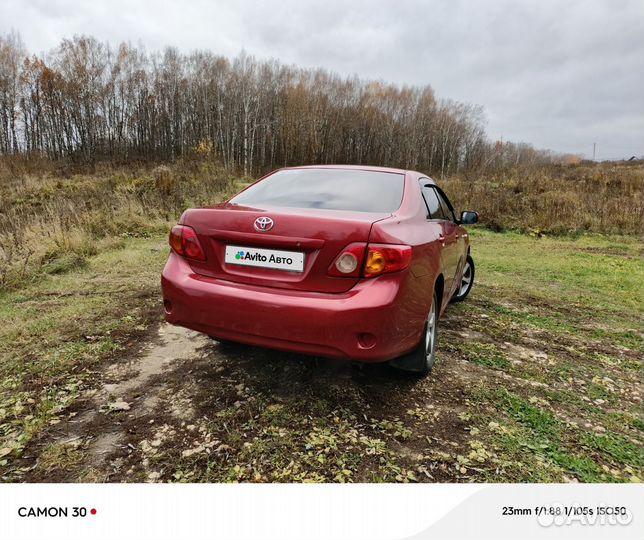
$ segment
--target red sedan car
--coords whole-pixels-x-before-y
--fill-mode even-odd
[[[473,285],[474,269],[467,231],[461,226],[478,221],[476,212],[463,212],[458,220],[448,199],[432,179],[418,172],[367,166],[313,166],[280,169],[266,176],[226,202],[212,207],[187,210],[170,233],[171,253],[161,276],[166,321],[205,333],[218,340],[230,341],[314,355],[370,362],[389,362],[398,367],[426,375],[434,365],[438,319],[450,301],[464,300]]]

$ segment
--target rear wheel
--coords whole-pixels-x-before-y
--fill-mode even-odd
[[[470,255],[468,255],[463,269],[462,278],[458,288],[452,298],[452,302],[459,302],[464,300],[469,294],[474,283],[475,269],[474,261]]]
[[[401,357],[391,361],[390,365],[399,369],[415,373],[421,376],[426,376],[431,372],[436,358],[436,349],[438,318],[439,307],[437,294],[434,292],[431,307],[424,326],[422,338],[416,349],[410,353]]]

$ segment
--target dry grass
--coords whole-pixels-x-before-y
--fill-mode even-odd
[[[641,162],[637,164],[621,164],[571,165],[544,167],[531,170],[519,169],[499,171],[474,178],[452,177],[440,183],[458,209],[471,209],[479,212],[483,223],[493,230],[515,229],[529,232],[567,234],[585,231],[603,233],[642,234],[642,190],[643,174]]]
[[[107,248],[117,247],[125,238],[143,236],[167,231],[187,207],[216,203],[231,184],[231,176],[219,166],[208,162],[190,162],[152,168],[127,168],[97,171],[92,174],[74,174],[64,176],[58,171],[45,167],[40,175],[24,170],[12,175],[8,167],[0,171],[0,288],[13,288],[43,273],[61,273],[84,264],[85,259]]]
[[[231,174],[206,158],[192,156],[190,160],[162,166],[100,164],[82,172],[74,169],[69,163],[56,164],[39,158],[5,158],[0,161],[0,289],[15,288],[43,274],[59,274],[84,265],[87,257],[118,246],[126,238],[165,232],[187,207],[214,203],[235,190]],[[513,229],[538,233],[573,234],[585,231],[634,234],[642,231],[642,164],[604,164],[600,165],[573,165],[499,171],[476,177],[452,177],[439,182],[459,209],[473,209],[480,213],[482,223],[493,230]]]

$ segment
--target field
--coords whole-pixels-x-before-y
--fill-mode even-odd
[[[641,238],[579,232],[555,237],[540,232],[494,232],[479,227],[472,230],[473,255],[477,264],[477,282],[467,302],[450,306],[440,323],[438,360],[431,377],[420,381],[382,365],[363,366],[240,346],[224,346],[190,331],[167,326],[161,321],[159,275],[169,249],[161,230],[175,215],[159,213],[153,226],[93,241],[101,247],[72,256],[60,251],[34,266],[6,272],[6,286],[0,292],[0,474],[3,481],[22,481],[329,482],[642,482],[642,458],[642,304],[644,288]],[[86,221],[81,217],[73,227],[85,232]]]

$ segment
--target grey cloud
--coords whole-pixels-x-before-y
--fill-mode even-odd
[[[174,45],[184,50],[203,49],[230,56],[244,49],[260,58],[272,58],[306,67],[323,67],[341,74],[388,80],[399,84],[432,85],[438,96],[484,105],[488,120],[488,132],[491,137],[525,141],[556,150],[591,153],[593,141],[598,143],[599,157],[610,158],[644,154],[644,11],[639,1],[579,0],[456,0],[342,1],[304,2],[295,0],[267,1],[229,0],[216,2],[204,0],[159,1],[121,0],[82,2],[76,0],[4,0],[0,6],[0,32],[18,29],[30,50],[39,52],[57,45],[61,38],[77,34],[91,34],[102,40],[142,42],[149,50]]]

